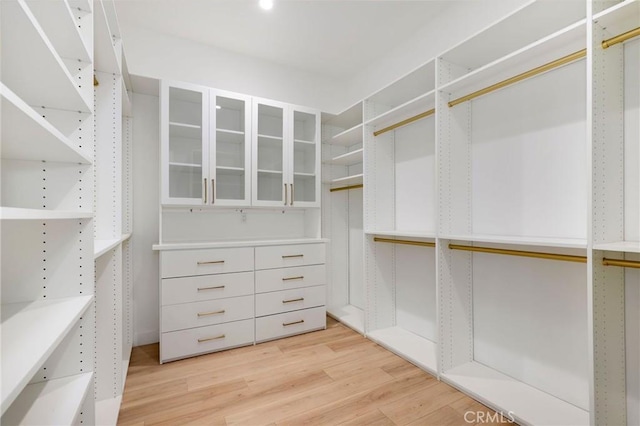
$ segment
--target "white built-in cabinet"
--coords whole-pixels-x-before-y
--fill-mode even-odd
[[[2,223],[1,360],[2,424],[95,424],[116,423],[118,405],[105,417],[97,401],[108,392],[121,395],[131,343],[129,302],[123,298],[131,295],[131,257],[121,232],[131,232],[129,178],[123,163],[130,164],[130,138],[122,149],[121,133],[130,134],[128,120],[121,120],[126,89],[120,72],[114,74],[123,61],[113,2],[108,1],[66,0],[47,1],[9,0],[0,3],[2,66],[0,92],[2,99],[2,127],[0,219]],[[100,339],[110,340],[106,353]],[[102,270],[99,258],[110,266]],[[112,235],[108,222],[118,231]],[[111,312],[121,315],[116,322]],[[101,278],[105,270],[109,278]]]

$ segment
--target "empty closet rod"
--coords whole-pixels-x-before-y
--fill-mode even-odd
[[[535,252],[493,248],[478,246],[472,246],[449,244],[449,249],[497,254],[517,256],[555,260],[583,263],[587,262],[586,256],[581,256],[558,254],[553,253]]]
[[[341,191],[353,189],[363,188],[364,185],[362,184],[357,184],[355,185],[345,186],[343,187],[331,188],[330,191],[331,192]]]
[[[374,241],[377,242],[382,242],[398,244],[412,245],[421,246],[431,247],[435,247],[435,243],[433,242],[425,242],[405,240],[391,239],[386,238],[374,237]]]
[[[535,68],[482,89],[449,102],[448,103],[450,108],[459,104],[473,99],[496,90],[526,79],[577,60],[586,56],[586,49],[583,49]]]
[[[608,266],[618,266],[622,267],[639,268],[640,270],[640,261],[625,260],[615,259],[611,259],[603,258],[603,262],[602,260],[603,265]]]
[[[411,123],[434,114],[436,109],[432,109],[406,119],[394,124],[374,132],[374,136],[377,136],[403,126]]]
[[[640,35],[640,27],[636,28],[606,40],[603,40],[601,44],[603,49],[606,49],[612,46],[623,42],[629,39]]]

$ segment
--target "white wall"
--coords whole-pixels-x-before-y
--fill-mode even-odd
[[[189,82],[226,90],[312,107],[325,111],[334,111],[339,105],[338,101],[345,90],[344,83],[336,79],[282,66],[268,61],[239,54],[211,46],[134,27],[123,26],[122,31],[129,73],[136,75]]]

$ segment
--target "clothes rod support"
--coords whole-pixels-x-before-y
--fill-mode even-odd
[[[373,133],[374,136],[378,136],[382,134],[411,123],[434,114],[436,109],[429,110],[409,118],[377,131]]]
[[[586,256],[580,256],[559,254],[539,252],[523,251],[517,250],[501,249],[477,246],[472,246],[449,244],[450,249],[477,252],[525,257],[564,261],[583,263],[587,262]]]
[[[602,260],[603,265],[608,266],[614,266],[625,267],[636,268],[640,269],[640,261],[625,260],[617,259],[611,259],[603,258],[603,262]]]
[[[332,192],[347,190],[354,189],[363,188],[364,185],[362,184],[355,184],[357,185],[353,185],[342,187],[332,188],[331,187],[330,192]]]
[[[603,49],[606,49],[614,45],[618,44],[635,37],[640,35],[640,27],[634,29],[618,35],[607,40],[603,40],[601,44]]]
[[[435,247],[435,243],[433,242],[425,242],[405,240],[391,239],[386,238],[374,237],[374,241],[377,242],[381,242],[399,244],[411,245],[420,246],[431,247]]]
[[[573,62],[586,56],[586,48],[535,68],[482,89],[462,97],[456,99],[448,103],[449,107],[452,107],[507,86],[564,65]]]

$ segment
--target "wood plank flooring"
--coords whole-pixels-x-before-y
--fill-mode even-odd
[[[165,364],[158,365],[158,344],[136,347],[133,351],[118,421],[123,426],[162,425],[432,425],[441,426],[474,425],[479,412],[493,414],[491,410],[337,322],[329,318],[326,330]],[[497,423],[481,422],[476,424],[488,425]]]

